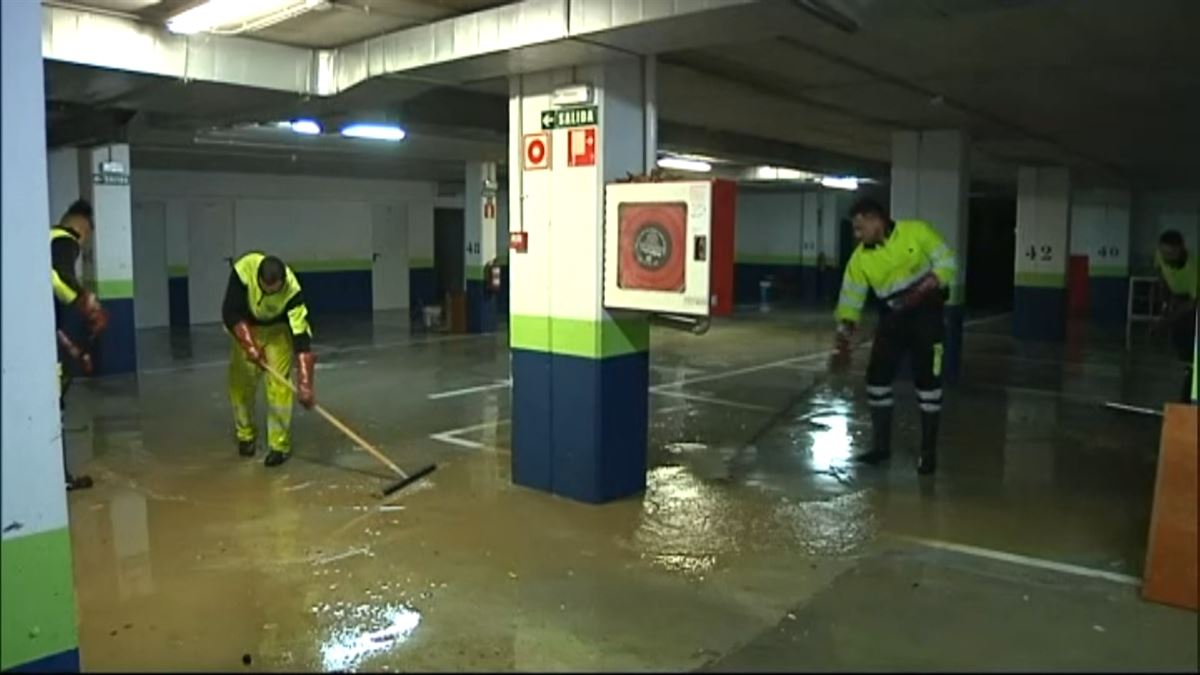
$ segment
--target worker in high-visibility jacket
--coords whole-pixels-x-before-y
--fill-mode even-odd
[[[1164,327],[1168,330],[1178,358],[1189,363],[1180,400],[1185,403],[1192,399],[1193,370],[1192,362],[1195,350],[1198,288],[1200,284],[1200,265],[1195,256],[1190,255],[1181,233],[1175,230],[1167,230],[1160,235],[1158,249],[1153,263],[1159,272],[1159,293],[1164,299],[1162,305],[1162,314],[1155,329]]]
[[[74,307],[82,316],[92,339],[107,326],[107,314],[94,293],[82,285],[76,275],[76,266],[82,246],[94,231],[94,215],[90,203],[80,198],[70,206],[58,224],[50,228],[51,268],[50,272],[53,292],[56,335],[58,350],[57,368],[60,396],[60,410],[65,409],[65,394],[69,381],[64,375],[64,359],[69,357],[75,361],[84,374],[91,374],[93,367],[92,355],[79,343],[88,344],[92,341],[70,335],[67,318],[67,309]],[[64,451],[64,478],[68,490],[92,487],[92,480],[86,475],[74,476],[68,468]]]
[[[871,199],[861,199],[851,210],[853,229],[859,243],[847,264],[835,313],[838,324],[835,360],[840,363],[848,361],[853,339],[869,290],[883,302],[867,371],[866,384],[873,425],[873,448],[854,460],[873,465],[889,458],[894,401],[892,385],[902,356],[909,354],[922,422],[922,438],[917,472],[925,476],[935,472],[937,459],[936,445],[942,404],[943,307],[956,274],[956,257],[940,236],[925,220],[891,220],[881,205]]]
[[[229,390],[239,454],[245,457],[254,456],[256,449],[254,407],[257,387],[264,367],[269,367],[286,378],[290,378],[292,357],[295,352],[298,365],[296,387],[300,403],[308,408],[314,404],[314,379],[315,355],[311,350],[311,329],[308,319],[308,311],[296,275],[279,258],[252,251],[244,255],[233,264],[222,309],[223,321],[232,338],[229,374]],[[268,449],[264,464],[269,467],[279,466],[290,458],[290,425],[294,392],[285,384],[270,377],[266,382]]]

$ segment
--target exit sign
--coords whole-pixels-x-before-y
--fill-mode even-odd
[[[565,128],[598,125],[598,108],[594,106],[588,106],[553,110],[546,110],[541,115],[541,125],[543,129]]]

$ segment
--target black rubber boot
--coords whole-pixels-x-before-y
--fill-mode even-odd
[[[936,452],[938,431],[940,420],[940,412],[921,412],[922,437],[920,455],[917,468],[918,475],[931,475],[936,472],[937,460]]]
[[[83,489],[87,489],[93,487],[93,481],[88,475],[77,476],[73,476],[70,472],[66,472],[65,477],[66,489],[70,491]]]
[[[238,441],[238,452],[241,457],[251,457],[255,455],[256,451],[256,443],[253,439],[249,441]]]
[[[891,450],[892,406],[871,408],[873,437],[873,446],[871,452],[853,457],[855,462],[871,465],[882,463],[890,458]]]
[[[264,461],[264,465],[268,467],[273,467],[278,466],[290,459],[290,453],[286,453],[275,450],[270,450]]]

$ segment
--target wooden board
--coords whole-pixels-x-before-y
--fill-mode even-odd
[[[1142,597],[1148,600],[1196,610],[1200,607],[1200,594],[1198,590],[1198,526],[1197,457],[1198,409],[1196,405],[1172,404],[1167,406],[1164,416]]]

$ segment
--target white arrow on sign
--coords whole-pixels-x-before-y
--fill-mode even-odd
[[[554,125],[555,117],[554,113],[551,111],[547,111],[543,113],[541,119],[541,123],[543,128],[549,128]]]

